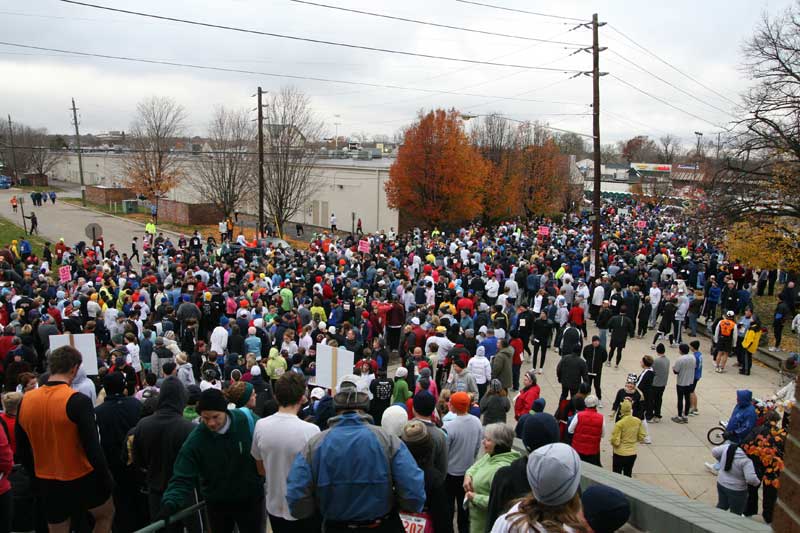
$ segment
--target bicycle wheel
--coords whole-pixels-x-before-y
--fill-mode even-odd
[[[723,444],[725,441],[724,432],[725,434],[725,429],[719,426],[717,426],[710,429],[707,434],[707,438],[709,442],[713,445],[717,446]]]

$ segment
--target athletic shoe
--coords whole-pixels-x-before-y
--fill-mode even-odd
[[[654,345],[651,345],[650,349],[653,350],[654,350],[656,349],[656,345],[652,344]]]
[[[699,411],[695,409],[689,412],[689,416],[695,416],[699,415]]]
[[[681,417],[682,423],[687,424],[688,424],[688,417],[684,416],[685,417]]]
[[[604,406],[603,402],[599,400],[598,401],[598,409],[602,409]]]
[[[718,471],[715,467],[715,465],[711,463],[705,462],[704,465],[707,469],[711,473],[714,475],[718,475]]]
[[[660,423],[661,419],[661,417],[654,417],[648,422],[651,423]]]
[[[536,371],[537,374],[541,375],[543,374],[543,370],[544,369],[540,368]]]
[[[685,423],[681,417],[677,416],[671,418],[672,421],[680,424]]]
[[[615,364],[614,368],[617,369],[619,368],[619,365],[617,364]]]
[[[611,362],[609,361],[604,364],[608,367],[612,366],[611,365]]]
[[[652,440],[650,436],[648,434],[643,441],[644,444],[652,444]]]

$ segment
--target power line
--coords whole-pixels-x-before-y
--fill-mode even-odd
[[[265,36],[353,49],[407,56],[455,62],[535,70],[544,70],[571,73],[575,73],[579,71],[544,67],[537,67],[526,65],[496,63],[492,62],[419,53],[383,48],[302,37],[216,24],[164,16],[115,8],[71,0],[59,0],[65,3],[137,16],[223,30]]]
[[[291,2],[347,12],[376,17],[405,22],[454,30],[481,34],[485,35],[538,42],[564,45],[577,48],[583,48],[586,46],[575,43],[566,42],[501,33],[475,29],[443,24],[402,17],[383,14],[329,5],[303,0],[289,0]]]
[[[624,38],[632,43],[638,48],[642,50],[659,61],[700,86],[734,105],[739,105],[735,101],[709,87],[690,75],[685,73],[675,66],[657,55],[653,52],[646,48],[635,40],[625,34],[610,23],[608,27]]]
[[[13,43],[0,41],[0,45],[29,49],[72,54],[83,56],[159,65],[204,70],[253,75],[311,81],[387,89],[412,91],[441,94],[447,94],[485,98],[495,98],[505,100],[533,102],[583,106],[584,104],[575,102],[553,101],[534,99],[527,99],[511,97],[503,97],[443,90],[410,87],[388,84],[383,84],[326,78],[264,72],[223,67],[219,67],[131,57],[66,50]]]
[[[696,96],[688,91],[655,74],[615,51],[613,50],[609,50],[615,55],[626,62],[632,65],[641,71],[651,76],[677,90],[700,103],[723,113],[731,117],[736,118],[736,116],[729,112]]]
[[[455,0],[460,3],[469,4],[511,12],[521,13],[538,16],[584,23],[586,20],[584,19],[569,17],[530,11],[500,6],[467,0]]]
[[[701,117],[695,114],[685,110],[675,105],[636,86],[613,74],[610,74],[611,77],[631,88],[643,94],[668,106],[680,112],[718,128],[725,130],[726,128]]]

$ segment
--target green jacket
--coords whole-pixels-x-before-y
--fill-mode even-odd
[[[287,369],[287,363],[283,356],[282,357],[276,347],[270,349],[268,361],[266,367],[266,371],[269,379],[274,380],[278,379]]]
[[[184,508],[188,505],[195,486],[199,487],[200,497],[210,503],[227,503],[237,505],[246,500],[251,500],[263,491],[263,479],[257,472],[255,461],[251,454],[252,435],[246,415],[236,410],[229,410],[228,415],[232,421],[228,430],[225,434],[218,434],[210,430],[202,423],[192,431],[181,448],[173,467],[173,475],[162,498],[162,509],[167,508],[173,513]]]
[[[492,482],[497,471],[504,466],[508,466],[515,460],[521,456],[516,450],[494,455],[483,454],[467,471],[466,475],[471,477],[475,495],[469,506],[470,533],[486,533],[486,523],[489,499]]]

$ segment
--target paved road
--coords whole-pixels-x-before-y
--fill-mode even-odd
[[[73,187],[59,194],[55,205],[49,202],[40,207],[32,207],[29,192],[17,189],[0,190],[0,215],[21,226],[23,222],[21,212],[14,214],[9,201],[14,194],[25,197],[25,212],[28,216],[32,209],[36,212],[41,235],[55,242],[62,237],[69,247],[80,241],[91,241],[85,235],[85,227],[90,223],[97,223],[102,227],[107,248],[112,242],[121,251],[130,252],[130,242],[134,235],[144,235],[144,226],[138,223],[89,210],[59,200],[59,198],[80,196],[80,190]]]

